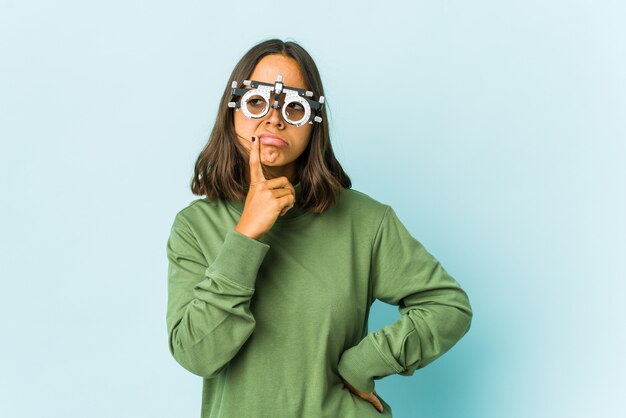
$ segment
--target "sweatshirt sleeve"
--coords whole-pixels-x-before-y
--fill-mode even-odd
[[[269,248],[266,244],[233,230],[228,231],[221,247],[212,262],[208,262],[187,222],[179,213],[174,221],[166,247],[168,260],[168,298],[166,319],[167,325],[169,349],[176,361],[187,370],[197,375],[208,378],[216,376],[237,353],[253,332],[256,322],[250,310],[250,302],[254,292],[258,270]]]
[[[360,391],[371,392],[374,388],[374,380],[393,374],[411,376],[416,370],[429,364],[447,351],[469,330],[473,314],[467,294],[432,255],[405,228],[392,208],[388,204],[373,242],[370,278],[373,297],[386,303],[399,306],[400,318],[376,332],[370,332],[356,345],[344,351],[337,367],[342,377]]]

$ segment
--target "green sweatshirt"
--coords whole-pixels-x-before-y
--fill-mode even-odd
[[[392,408],[377,390],[385,411],[381,415],[370,402],[350,392],[341,381],[342,377],[360,391],[372,392],[376,380],[392,374],[410,376],[449,350],[470,328],[472,312],[467,294],[434,257],[405,228],[391,207],[353,189],[345,189],[335,206],[320,214],[300,210],[297,205],[278,218],[268,233],[257,241],[234,230],[245,204],[241,201],[196,199],[176,214],[166,248],[169,261],[167,323],[169,349],[176,361],[188,371],[203,378],[201,417],[215,418],[347,418],[392,417]],[[368,334],[368,314],[375,299],[398,306],[398,320]],[[300,183],[295,183],[297,202],[301,194]]]

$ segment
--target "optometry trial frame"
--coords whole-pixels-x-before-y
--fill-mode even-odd
[[[277,80],[274,84],[251,80],[244,80],[242,85],[252,88],[238,88],[237,80],[231,83],[231,92],[234,98],[241,96],[239,100],[230,101],[227,106],[237,111],[241,110],[246,117],[257,119],[264,117],[269,111],[270,107],[281,110],[283,118],[286,122],[296,126],[301,126],[307,123],[312,124],[316,122],[321,123],[323,119],[319,115],[325,101],[324,95],[319,97],[319,102],[308,98],[313,96],[313,92],[293,87],[283,86],[282,75],[278,73]],[[280,107],[279,102],[281,94],[285,94],[284,104]],[[272,91],[274,95],[274,102],[270,105]]]

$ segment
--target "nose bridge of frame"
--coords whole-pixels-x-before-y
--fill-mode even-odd
[[[279,96],[277,105],[275,102],[275,93],[273,92],[270,93],[270,109],[275,109],[279,111],[281,110],[284,105],[287,95],[285,91],[283,91]]]
[[[252,88],[250,91],[250,95],[245,101],[245,103],[242,103],[242,107],[247,107],[250,100],[254,98],[263,98],[265,103],[264,110],[255,116],[258,118],[263,118],[269,115],[271,116],[271,112],[274,110],[278,113],[279,117],[283,119],[282,110],[284,106],[286,98],[286,92],[284,91],[278,95],[278,100],[275,99],[277,95],[275,91],[266,89]],[[263,96],[262,91],[265,90],[268,94],[267,96]]]
[[[289,122],[289,121],[285,119],[282,113],[282,109],[284,105],[284,99],[281,100],[283,101],[279,100],[278,106],[274,106],[274,100],[271,100],[270,106],[268,106],[268,108],[266,112],[262,117],[267,117],[271,118],[274,113],[280,119],[284,120],[285,122]]]

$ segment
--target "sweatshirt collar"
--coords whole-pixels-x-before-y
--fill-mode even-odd
[[[296,202],[293,207],[286,212],[283,216],[278,216],[275,222],[279,222],[282,220],[291,219],[307,213],[307,211],[301,210],[298,206],[298,202],[300,201],[302,194],[301,185],[300,181],[293,184],[295,191],[295,198]],[[232,207],[240,214],[242,213],[245,205],[245,201],[229,200],[225,201]],[[249,190],[249,185],[244,183],[244,194],[247,195]]]

